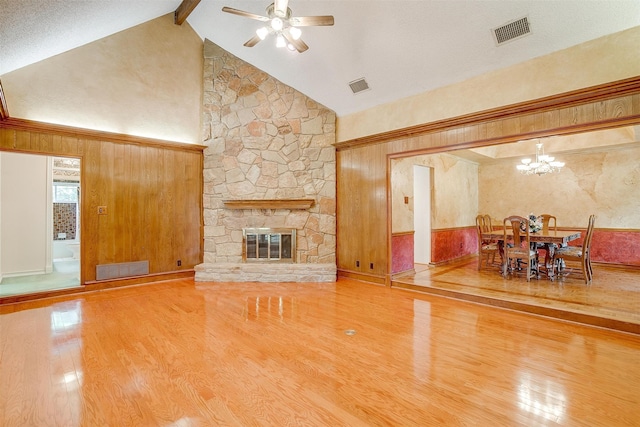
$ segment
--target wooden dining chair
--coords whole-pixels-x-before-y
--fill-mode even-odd
[[[550,230],[552,231],[557,232],[557,226],[556,217],[552,215],[548,214],[542,214],[538,216],[540,217],[542,223],[542,227],[541,232],[547,234]],[[553,269],[553,263],[547,266],[548,262],[552,261],[550,256],[548,244],[544,243],[537,243],[535,245],[538,250],[544,251],[545,258],[544,268],[547,273],[549,268]],[[556,245],[555,244],[551,244],[555,249]],[[539,261],[538,263],[539,267],[540,265]]]
[[[495,257],[498,250],[498,246],[497,242],[487,239],[483,239],[483,233],[492,231],[492,229],[489,215],[478,215],[476,218],[476,226],[478,238],[478,270],[481,270],[483,262],[486,258],[486,267],[488,267],[495,264]],[[489,222],[486,222],[488,218]]]
[[[550,230],[555,231],[557,231],[556,217],[552,215],[548,214],[542,214],[538,216],[541,218],[542,222],[542,231],[546,233]]]
[[[526,278],[528,282],[533,277],[538,278],[539,275],[537,261],[537,251],[531,247],[529,223],[529,219],[519,216],[509,216],[503,220],[504,232],[504,253],[503,276],[521,270],[519,262],[526,262]],[[512,232],[512,239],[510,244],[509,239],[508,230]]]
[[[568,274],[574,269],[567,269],[564,262],[576,262],[580,264],[581,270],[587,285],[591,283],[593,277],[593,273],[590,256],[591,254],[591,245],[596,217],[594,214],[589,217],[587,231],[582,246],[569,246],[557,248],[554,252],[552,263],[555,267],[558,274]]]

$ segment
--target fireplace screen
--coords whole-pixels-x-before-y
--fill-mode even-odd
[[[243,231],[243,261],[248,262],[295,262],[296,246],[296,229],[260,228],[245,228]]]

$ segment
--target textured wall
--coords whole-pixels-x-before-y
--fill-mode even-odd
[[[600,38],[551,54],[483,75],[446,87],[372,108],[364,111],[341,117],[338,123],[338,141],[345,141],[356,138],[494,108],[632,77],[640,75],[640,56],[637,51],[640,44],[640,26]]]
[[[431,206],[431,225],[433,229],[465,226],[475,223],[478,203],[478,164],[445,153],[440,154],[417,156],[392,161],[391,183],[392,189],[392,229],[394,233],[414,230],[413,191],[413,165],[427,166],[433,168]],[[404,196],[409,196],[409,204],[404,203]]]
[[[298,263],[326,263],[335,266],[336,248],[336,181],[335,158],[335,113],[249,64],[244,62],[207,40],[205,44],[203,140],[206,145],[204,171],[204,234],[205,246],[204,263],[242,262],[242,227],[297,228]],[[256,210],[232,210],[224,208],[224,200],[252,200],[256,199],[314,199],[314,205],[308,210],[268,209]]]
[[[596,228],[617,228],[640,229],[640,143],[633,143],[622,149],[612,148],[606,152],[594,153],[562,154],[562,160],[567,164],[560,173],[540,176],[523,176],[518,173],[512,160],[481,166],[479,170],[479,183],[480,189],[479,212],[487,213],[500,221],[507,216],[515,214],[525,215],[531,212],[537,214],[548,213],[556,216],[559,227],[586,227],[589,215],[593,213],[597,214]]]
[[[19,118],[180,142],[199,143],[202,82],[202,40],[187,23],[180,26],[173,24],[173,14],[169,14],[97,41],[3,75],[2,82],[11,116]]]

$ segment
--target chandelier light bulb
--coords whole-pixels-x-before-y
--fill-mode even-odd
[[[276,38],[276,47],[280,48],[286,46],[286,42],[284,37],[282,34],[278,34]]]

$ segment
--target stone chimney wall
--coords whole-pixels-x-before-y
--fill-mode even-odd
[[[207,147],[204,152],[204,264],[196,271],[203,271],[213,263],[242,263],[242,227],[297,228],[297,258],[299,264],[328,264],[335,272],[336,254],[336,183],[335,142],[335,113],[251,65],[241,60],[205,39],[204,52],[203,143]],[[266,199],[313,199],[314,203],[308,210],[288,209],[226,209],[224,200],[262,200]]]

